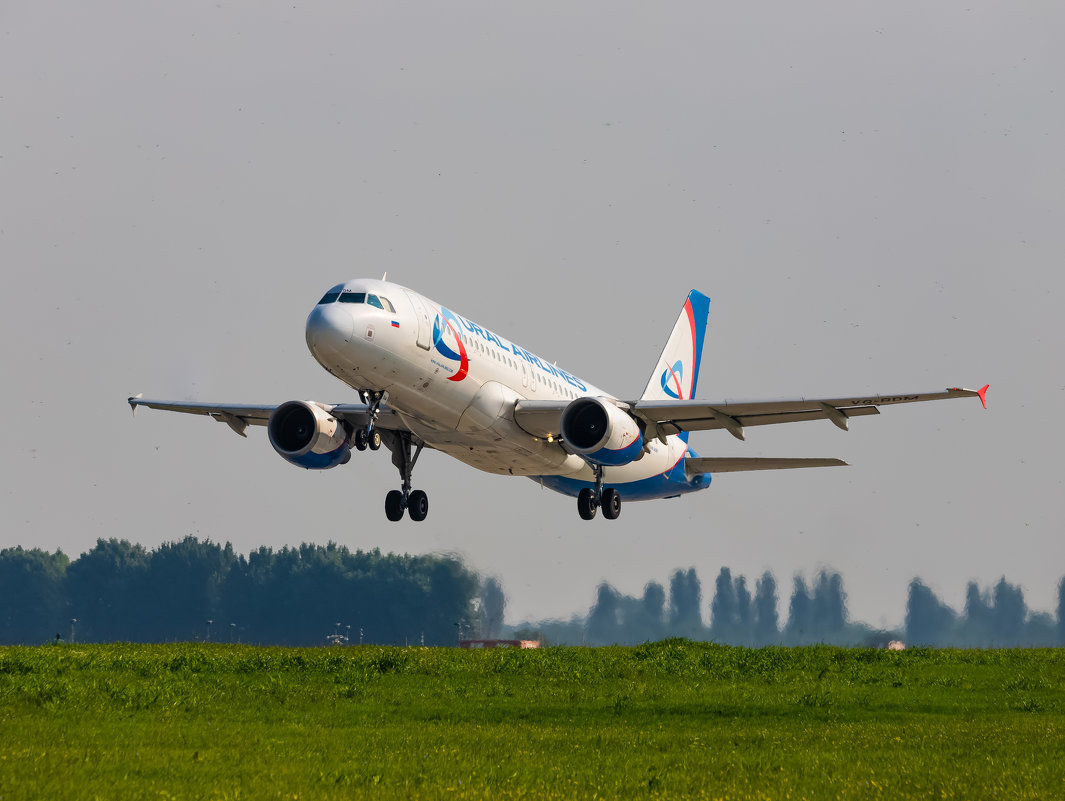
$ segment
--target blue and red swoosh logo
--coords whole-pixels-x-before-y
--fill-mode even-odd
[[[467,376],[469,368],[469,359],[460,332],[461,325],[456,315],[448,309],[442,307],[434,322],[433,333],[433,346],[443,357],[460,362],[456,373],[447,378],[451,381],[461,381]],[[458,349],[457,352],[444,342],[444,335],[448,330],[451,334]]]
[[[683,375],[683,364],[679,359],[672,367],[668,367],[662,374],[660,381],[663,391],[670,397],[676,399],[684,399],[684,395],[682,387]]]

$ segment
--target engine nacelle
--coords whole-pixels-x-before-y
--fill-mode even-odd
[[[616,466],[630,463],[643,455],[643,436],[637,422],[626,412],[609,402],[598,398],[585,397],[574,400],[566,407],[561,419],[561,436],[569,448],[590,463],[605,466]]]
[[[320,406],[312,402],[302,401],[289,401],[277,407],[271,415],[267,426],[269,439],[276,452],[289,462],[308,469],[327,469],[347,462],[350,458],[351,442],[347,431],[341,423]]]

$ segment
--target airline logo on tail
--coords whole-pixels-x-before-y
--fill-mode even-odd
[[[667,367],[665,371],[661,374],[660,382],[662,390],[671,398],[680,400],[685,398],[682,386],[684,370],[682,361],[678,360],[672,367]]]
[[[433,333],[433,346],[441,355],[448,359],[459,362],[458,370],[452,375],[447,380],[458,382],[466,378],[469,368],[469,359],[460,332],[460,323],[458,317],[448,309],[442,307],[434,322]],[[449,331],[457,348],[457,352],[444,342],[444,335]]]

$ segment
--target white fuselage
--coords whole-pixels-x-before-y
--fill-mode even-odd
[[[567,402],[585,396],[613,399],[610,395],[485,328],[404,287],[385,281],[358,279],[333,288],[330,293],[342,293],[347,302],[322,302],[314,308],[307,321],[307,344],[318,363],[345,384],[359,391],[387,392],[387,405],[428,445],[485,472],[538,478],[561,477],[582,483],[594,481],[593,471],[583,458],[567,452],[557,440],[532,435],[513,420],[514,402],[523,399]],[[624,492],[624,484],[648,482],[674,469],[689,449],[683,438],[650,439],[642,456],[629,464],[605,468],[604,482]],[[672,494],[702,488],[672,480]],[[361,293],[380,302],[349,302]],[[551,487],[572,495],[577,491],[567,485]],[[647,497],[667,495],[665,485]]]

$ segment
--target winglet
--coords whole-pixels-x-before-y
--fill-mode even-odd
[[[138,404],[135,402],[139,399],[143,397],[143,393],[139,393],[136,395],[128,397],[127,401],[129,404],[134,417],[136,416],[136,412]]]
[[[985,410],[987,409],[986,394],[990,384],[985,384],[981,389],[977,390],[966,389],[958,387],[952,387],[948,388],[947,392],[959,392],[966,396],[976,395],[980,400]]]

